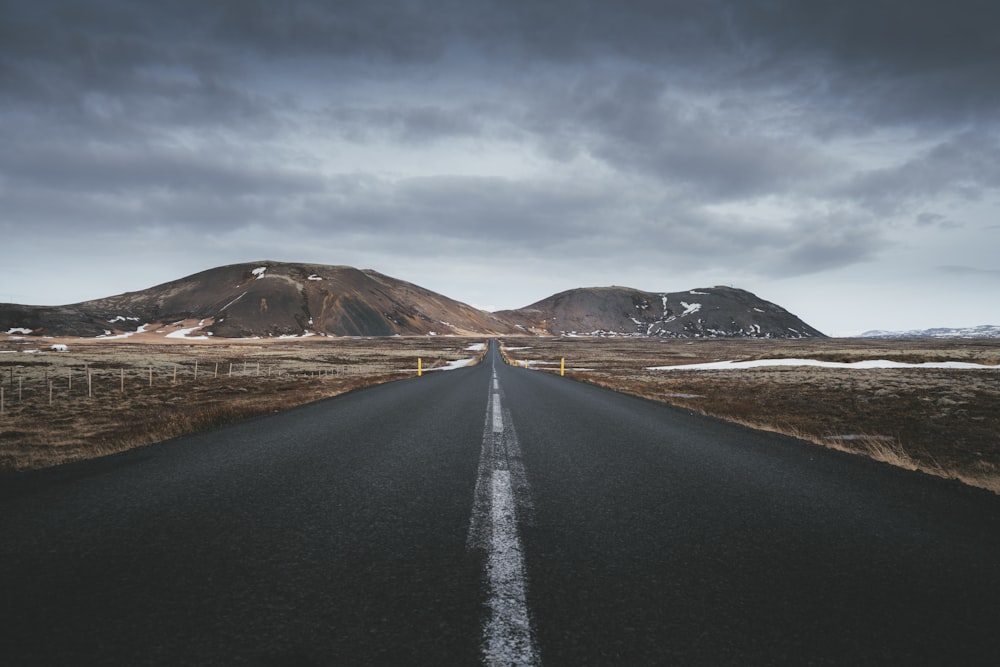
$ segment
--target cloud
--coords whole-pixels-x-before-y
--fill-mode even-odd
[[[135,3],[122,0],[48,0],[5,4],[0,29],[0,227],[6,235],[3,259],[19,260],[41,235],[74,237],[76,252],[131,253],[144,244],[202,240],[204,266],[268,255],[376,263],[389,274],[398,265],[432,277],[443,266],[514,266],[524,286],[627,275],[672,275],[814,280],[861,267],[900,276],[945,242],[957,265],[983,263],[973,230],[988,229],[1000,186],[1000,43],[993,34],[1000,7],[977,0],[941,4],[882,0],[805,3],[790,0],[622,1],[426,0],[321,2],[317,0]],[[459,277],[484,303],[502,300],[483,285]]]
[[[879,214],[904,214],[939,197],[949,196],[972,200],[979,199],[986,191],[1000,189],[1000,168],[994,158],[1000,145],[994,132],[974,132],[968,131],[942,140],[911,158],[888,167],[858,170],[850,174],[845,184],[831,191],[832,195],[854,200],[867,209]],[[919,219],[923,225],[928,219],[924,217]]]
[[[1000,269],[986,269],[974,267],[955,265],[943,265],[936,267],[938,271],[945,274],[963,276],[983,277],[988,278],[1000,278]]]

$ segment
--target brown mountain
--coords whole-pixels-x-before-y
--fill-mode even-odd
[[[488,313],[407,282],[372,271],[349,267],[263,261],[218,267],[147,289],[71,305],[47,307],[0,304],[0,332],[29,333],[33,335],[86,337],[147,329],[186,320],[183,326],[198,334],[232,338],[314,334],[339,336],[564,334],[681,337],[762,337],[793,338],[823,335],[782,308],[737,288],[717,287],[678,293],[650,293],[623,287],[579,289],[564,292],[517,310]]]
[[[45,307],[0,304],[0,332],[15,328],[29,330],[34,334],[64,336],[96,336],[115,331],[135,331],[140,325],[190,320],[201,321],[200,333],[224,337],[238,337],[319,334],[343,336],[372,336],[450,334],[507,334],[518,330],[495,316],[407,282],[372,271],[347,267],[263,261],[215,268],[144,290],[65,306]]]
[[[625,287],[577,288],[560,293],[518,310],[496,312],[497,316],[502,317],[531,332],[555,335],[575,334],[584,335],[626,335],[672,337],[734,337],[781,338],[823,337],[824,335],[778,305],[763,300],[748,291],[727,287],[713,287],[673,293],[651,293]]]

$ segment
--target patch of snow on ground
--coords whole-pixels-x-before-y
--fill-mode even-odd
[[[311,274],[313,275],[308,276],[307,280],[314,281],[321,281],[324,279],[323,278],[315,274]]]
[[[255,280],[264,277],[268,267],[264,267],[260,267],[253,269],[251,273],[256,276]]]
[[[867,360],[855,362],[829,362],[810,359],[791,358],[789,359],[769,359],[746,361],[723,361],[695,364],[647,367],[647,370],[730,370],[782,366],[802,366],[853,369],[900,369],[904,368],[941,369],[996,370],[1000,367],[966,362],[929,362],[917,364],[904,363],[885,360]]]
[[[475,363],[478,359],[474,357],[474,358],[463,359],[451,361],[447,364],[443,366],[434,368],[427,368],[425,367],[421,370],[425,373],[432,372],[457,370]],[[416,372],[416,367],[411,371]]]
[[[692,290],[688,293],[695,295],[709,295],[709,293]]]
[[[134,332],[125,332],[115,335],[111,335],[109,331],[103,335],[96,337],[105,340],[126,339],[136,334],[145,333],[147,328],[151,325],[147,323],[139,326]]]
[[[463,349],[467,351],[483,351],[486,347],[486,343],[474,343]]]
[[[207,340],[209,336],[189,336],[190,333],[198,329],[200,327],[195,327],[185,328],[166,334],[165,338],[193,340]]]
[[[6,333],[9,335],[23,334],[27,335],[32,333],[32,329],[23,328],[19,328],[15,327],[10,329]]]
[[[531,347],[504,347],[505,352],[506,351],[516,351],[532,349]]]

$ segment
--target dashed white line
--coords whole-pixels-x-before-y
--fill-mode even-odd
[[[534,644],[527,604],[524,559],[518,529],[519,515],[529,516],[531,508],[530,495],[521,459],[518,441],[508,414],[506,420],[501,406],[499,384],[494,370],[492,389],[489,395],[478,476],[468,541],[469,548],[487,550],[486,569],[488,589],[488,615],[483,628],[482,662],[487,665],[539,665],[540,661]]]
[[[495,392],[492,397],[492,422],[493,424],[492,429],[494,434],[499,434],[503,432],[503,422],[502,413],[500,405],[499,394]]]

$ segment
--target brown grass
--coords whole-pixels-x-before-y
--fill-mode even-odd
[[[989,365],[1000,365],[1000,340],[897,340],[834,339],[783,341],[737,340],[650,340],[620,339],[506,339],[505,346],[531,348],[507,353],[514,360],[556,361],[567,358],[567,376],[756,428],[783,433],[827,447],[858,454],[906,468],[955,479],[1000,493],[1000,370],[873,369],[867,370],[793,367],[705,371],[651,371],[647,367],[699,363],[711,361],[802,357],[835,361],[882,359],[909,362],[965,361]],[[550,372],[558,370],[558,364],[533,366]]]
[[[429,370],[455,360],[483,356],[464,348],[483,339],[441,338],[342,339],[255,341],[157,344],[109,341],[73,341],[68,353],[43,352],[25,353],[20,349],[39,349],[38,341],[0,340],[0,377],[4,405],[0,420],[0,472],[38,468],[113,453],[307,403],[371,385],[415,376],[418,357]]]

